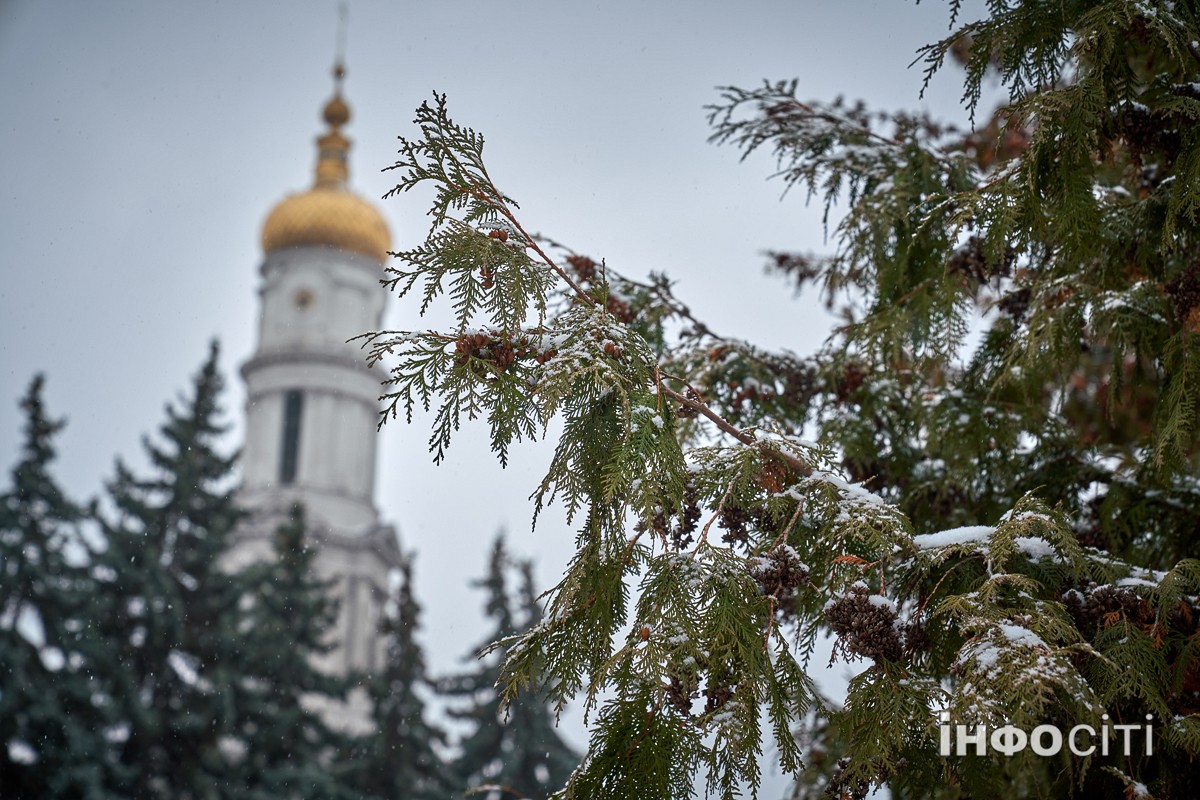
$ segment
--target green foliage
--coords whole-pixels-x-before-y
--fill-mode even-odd
[[[422,247],[396,255],[414,268],[410,271],[391,269],[396,276],[388,285],[406,295],[418,279],[424,279],[422,312],[444,291],[447,279],[460,334],[479,313],[487,314],[503,331],[521,328],[531,304],[544,314],[550,280],[542,270],[529,270],[530,262],[519,239],[509,242],[510,230],[501,224],[486,229],[496,233],[493,237],[469,224],[498,223],[497,207],[517,206],[514,200],[498,192],[487,173],[482,160],[483,138],[477,132],[455,125],[447,116],[444,96],[435,97],[435,105],[423,104],[416,119],[425,136],[420,142],[402,141],[401,158],[391,169],[408,170],[392,193],[411,190],[421,183],[434,183],[437,192],[428,241]],[[447,216],[452,211],[461,210],[461,219]]]
[[[884,784],[909,797],[1060,796],[1194,796],[1200,693],[1200,605],[1194,556],[1200,508],[1200,59],[1195,5],[1160,2],[989,3],[984,18],[963,23],[954,0],[951,34],[918,54],[930,78],[952,56],[965,66],[964,99],[973,121],[993,73],[1009,97],[969,133],[916,114],[800,99],[795,80],[725,90],[710,112],[714,141],[775,155],[779,180],[822,204],[837,247],[828,255],[772,254],[770,266],[802,287],[815,283],[846,322],[807,360],[723,337],[692,315],[663,275],[637,282],[560,244],[527,237],[512,202],[483,170],[481,138],[448,120],[444,98],[418,112],[419,136],[403,145],[401,192],[427,180],[438,185],[434,232],[406,280],[441,281],[453,264],[461,320],[455,332],[371,333],[375,356],[399,353],[397,403],[440,396],[456,427],[463,411],[489,418],[501,459],[517,435],[563,431],[536,500],[561,500],[578,531],[576,556],[549,596],[546,620],[503,642],[505,701],[544,685],[558,707],[581,693],[593,728],[590,750],[563,790],[567,797],[688,798],[698,771],[720,797],[757,787],[767,718],[783,768],[799,772],[797,793],[859,797]],[[943,756],[937,751],[937,713],[944,710],[962,724],[1032,727],[1156,720],[1155,755]],[[835,658],[867,662],[842,701],[817,697],[804,668],[821,632],[835,636]],[[485,309],[489,295],[525,301],[479,334],[466,331],[461,309]],[[501,278],[482,244],[470,262],[468,237],[509,243],[526,257],[504,262],[522,277]],[[431,449],[440,461],[451,426],[439,417]],[[455,239],[438,239],[437,226],[452,226]]]
[[[137,477],[120,463],[109,487],[110,508],[98,518],[107,547],[92,557],[96,609],[91,627],[96,655],[88,666],[97,683],[91,702],[107,714],[105,749],[80,762],[104,771],[104,788],[116,796],[223,798],[355,798],[332,759],[352,743],[329,729],[309,704],[344,700],[349,684],[317,670],[311,659],[329,651],[328,635],[337,615],[326,583],[313,576],[313,553],[305,546],[303,513],[297,507],[275,537],[276,559],[232,572],[225,563],[244,513],[235,503],[234,456],[219,452],[221,382],[215,344],[186,399],[170,407],[158,438],[144,443],[152,466],[148,477]]]
[[[411,557],[405,558],[381,625],[387,652],[385,664],[376,675],[337,677],[317,667],[333,648],[337,609],[330,581],[318,579],[301,506],[294,506],[271,540],[275,557],[231,571],[230,549],[244,513],[234,504],[233,457],[219,452],[221,382],[215,345],[186,398],[169,408],[159,437],[145,441],[152,468],[144,478],[119,464],[106,509],[82,508],[68,499],[51,476],[55,436],[63,425],[44,413],[40,376],[21,403],[27,414],[25,443],[0,503],[0,795],[16,798],[192,797],[197,798],[434,798],[459,794],[466,782],[498,781],[529,796],[546,796],[565,781],[580,761],[556,734],[551,693],[531,691],[502,699],[495,688],[501,665],[494,657],[448,683],[466,691],[474,705],[459,712],[475,723],[464,735],[458,775],[443,759],[447,734],[426,720],[429,692],[436,691],[415,638],[420,612],[411,588]],[[544,624],[529,561],[514,562],[498,542],[485,586],[496,639]],[[371,703],[377,732],[357,737],[329,728],[318,711],[345,703],[357,685]]]
[[[114,704],[125,724],[116,749],[128,775],[119,779],[117,790],[142,797],[164,797],[187,791],[204,797],[226,776],[227,764],[220,750],[220,737],[233,723],[234,665],[241,648],[236,612],[242,588],[233,576],[220,569],[217,561],[230,545],[234,527],[243,516],[234,504],[232,474],[234,459],[215,450],[222,428],[218,422],[220,385],[215,345],[182,407],[169,406],[159,442],[144,442],[152,473],[141,479],[119,463],[108,493],[113,511],[100,518],[108,548],[97,557],[97,565],[106,578],[97,586],[104,611],[97,623],[108,644]]]
[[[333,650],[331,639],[337,617],[337,605],[331,598],[332,582],[317,579],[314,564],[315,552],[307,546],[304,510],[298,503],[276,530],[273,560],[251,564],[236,575],[245,590],[235,622],[244,643],[236,661],[237,678],[229,688],[236,716],[221,743],[226,752],[237,753],[230,759],[237,779],[229,781],[231,797],[258,798],[350,799],[360,797],[334,758],[357,743],[351,736],[332,730],[314,708],[318,702],[328,707],[345,701],[354,680],[328,674],[317,667],[316,660]]]
[[[473,669],[441,681],[441,689],[448,697],[466,699],[466,706],[452,706],[448,711],[453,718],[471,723],[472,729],[460,742],[461,751],[452,766],[467,790],[493,798],[512,797],[544,798],[566,781],[579,759],[554,731],[555,719],[548,705],[549,697],[541,691],[528,691],[517,696],[510,692],[502,698],[497,688],[508,644],[518,633],[540,627],[543,613],[533,590],[532,567],[529,561],[513,562],[499,536],[492,550],[486,576],[475,584],[486,591],[485,612],[494,625],[491,639],[496,643],[479,652]],[[518,611],[514,611],[509,578],[514,569],[522,577]]]
[[[86,511],[66,497],[49,470],[55,456],[54,438],[64,424],[48,417],[43,406],[43,377],[34,378],[21,404],[26,416],[24,444],[11,474],[11,484],[0,496],[0,744],[0,783],[7,798],[107,797],[103,783],[108,747],[103,733],[112,716],[91,701],[96,688],[97,644],[88,627],[96,611],[92,601],[94,583],[85,565],[90,552],[79,531]]]
[[[412,592],[412,554],[402,560],[397,581],[392,584],[379,631],[385,638],[385,663],[377,675],[371,676],[368,685],[376,732],[364,740],[354,771],[358,777],[356,785],[368,795],[384,798],[410,798],[414,800],[432,800],[461,794],[461,787],[438,751],[448,744],[446,732],[427,721],[427,706],[424,693],[435,688],[426,671],[424,655],[415,637],[419,626],[420,607]]]
[[[583,763],[562,792],[564,798],[619,798],[623,800],[652,797],[692,797],[691,781],[702,745],[701,735],[693,729],[679,725],[670,712],[664,711],[657,687],[640,683],[631,676],[624,675],[614,686],[620,697],[605,704]]]

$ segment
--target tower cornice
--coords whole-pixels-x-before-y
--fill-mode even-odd
[[[350,353],[340,353],[299,348],[293,349],[261,352],[256,354],[241,365],[240,372],[245,380],[250,374],[267,367],[287,365],[296,366],[304,366],[317,364],[351,370],[357,373],[372,375],[370,368],[363,359]]]

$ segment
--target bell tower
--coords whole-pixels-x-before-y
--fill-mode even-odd
[[[380,377],[367,367],[362,349],[346,339],[380,327],[387,293],[380,285],[383,263],[391,246],[388,225],[376,207],[347,188],[349,141],[341,131],[350,120],[350,109],[342,97],[343,66],[334,69],[335,92],[322,111],[327,130],[319,138],[314,182],[310,189],[287,196],[270,211],[263,226],[259,324],[256,351],[240,370],[247,387],[246,438],[242,459],[243,483],[240,499],[252,516],[240,535],[232,566],[273,556],[271,545],[274,531],[295,501],[305,505],[309,542],[317,552],[316,565],[322,577],[335,579],[340,605],[337,648],[318,665],[330,671],[371,670],[379,665],[378,616],[386,593],[388,572],[401,561],[395,530],[381,522],[374,500],[376,426],[379,412]]]

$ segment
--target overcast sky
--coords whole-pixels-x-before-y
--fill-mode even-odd
[[[68,418],[56,473],[77,498],[95,495],[118,455],[140,466],[140,437],[161,424],[164,403],[186,388],[214,336],[221,342],[231,448],[239,441],[245,393],[236,369],[254,349],[261,221],[284,195],[310,186],[322,105],[331,94],[337,11],[334,2],[0,0],[0,351],[0,455],[7,470],[19,442],[18,398],[35,371],[47,373],[49,411]],[[942,2],[603,2],[352,2],[349,15],[345,96],[352,109],[351,185],[374,199],[391,188],[396,135],[413,135],[412,111],[435,90],[448,93],[452,116],[485,134],[491,175],[522,205],[524,225],[599,258],[632,277],[666,270],[695,312],[720,332],[806,353],[823,341],[829,324],[813,298],[796,300],[781,282],[762,273],[764,249],[823,250],[819,208],[805,208],[802,193],[782,198],[765,157],[739,163],[737,151],[711,145],[703,106],[718,99],[716,87],[798,77],[802,96],[825,100],[841,94],[884,108],[925,108],[959,123],[957,75],[943,75],[921,101],[921,68],[907,68],[919,47],[946,34],[949,14]],[[515,552],[536,556],[541,583],[555,583],[572,551],[574,533],[551,514],[531,533],[529,496],[549,459],[548,445],[521,448],[503,472],[490,454],[485,431],[463,431],[445,466],[433,469],[426,451],[427,428],[390,424],[381,432],[378,501],[386,518],[400,529],[403,547],[418,551],[417,580],[433,670],[447,672],[483,636],[480,595],[464,586],[484,568],[488,540],[505,525]],[[427,231],[425,209],[414,197],[380,202],[397,248],[413,247]],[[392,327],[426,327],[410,302],[391,303]]]

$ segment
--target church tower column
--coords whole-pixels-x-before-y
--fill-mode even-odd
[[[387,572],[400,562],[395,530],[381,523],[374,499],[376,425],[379,412],[380,377],[367,367],[363,350],[346,339],[380,327],[387,293],[379,283],[391,241],[387,223],[374,206],[347,188],[349,140],[341,133],[351,114],[341,94],[343,67],[335,67],[335,92],[322,111],[328,129],[319,139],[313,187],[285,198],[269,213],[263,227],[258,347],[241,369],[247,390],[246,440],[242,457],[243,480],[240,501],[251,513],[232,558],[232,566],[270,557],[273,532],[295,501],[305,505],[309,540],[316,551],[316,568],[322,577],[335,579],[340,605],[338,648],[319,665],[333,672],[378,667],[377,615],[387,589]]]
[[[391,242],[388,227],[376,208],[347,189],[349,141],[340,131],[349,118],[349,108],[340,96],[341,67],[337,68],[338,90],[323,111],[330,130],[319,138],[315,185],[310,190],[287,197],[272,210],[264,225],[260,326],[256,354],[242,369],[249,395],[246,448],[243,460],[245,501],[252,505],[261,497],[282,495],[302,497],[312,515],[345,530],[367,529],[379,522],[372,498],[375,460],[374,448],[378,409],[379,381],[366,367],[361,349],[345,340],[381,325],[386,293],[380,288],[381,266]]]

